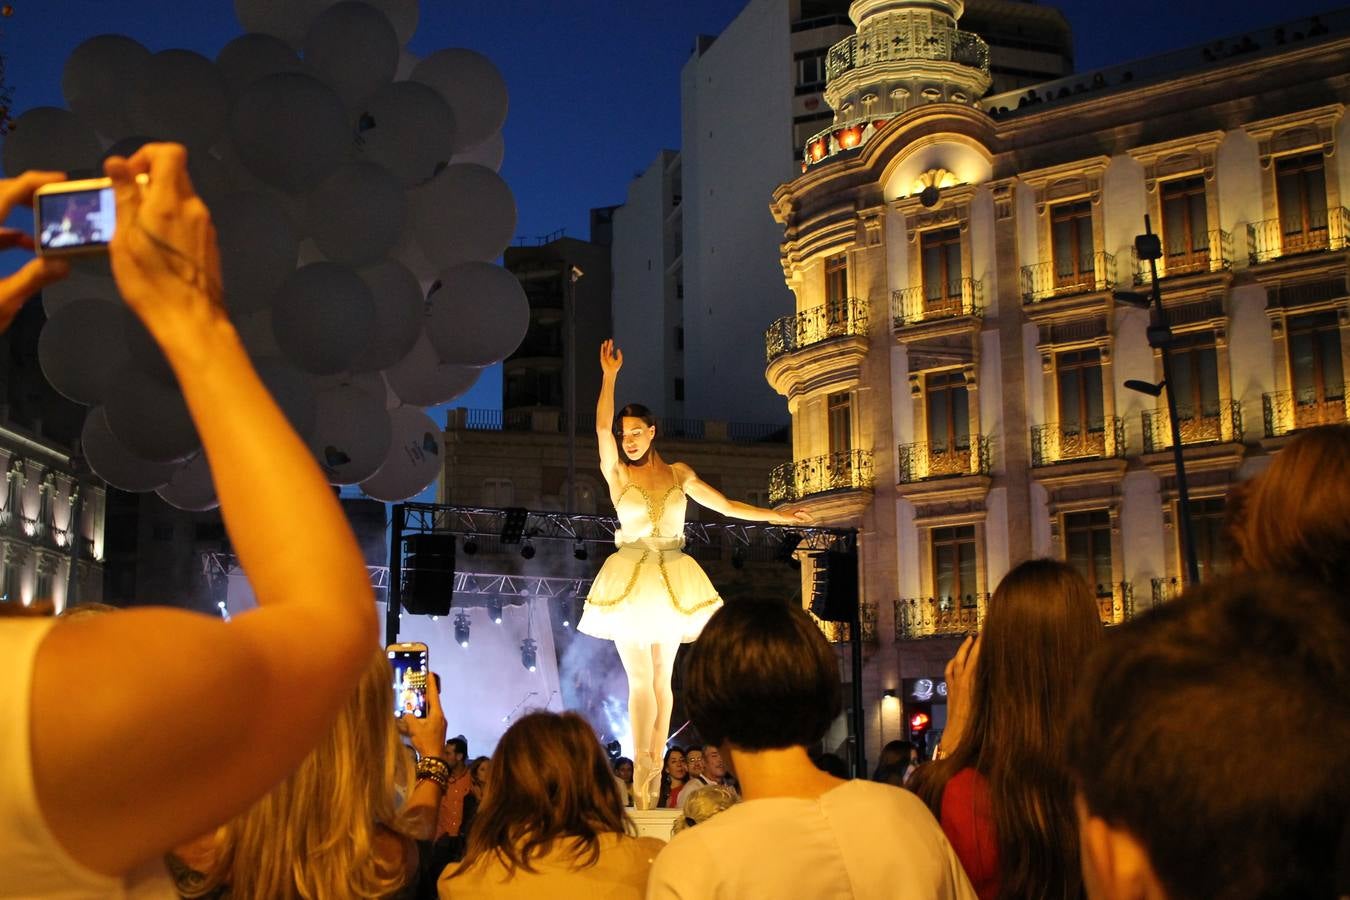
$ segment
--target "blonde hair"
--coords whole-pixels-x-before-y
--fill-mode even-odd
[[[375,844],[381,825],[399,831],[399,810],[412,785],[411,758],[403,746],[393,716],[392,674],[383,651],[373,657],[353,694],[325,738],[288,777],[248,810],[217,831],[216,860],[207,875],[205,888],[228,884],[234,897],[280,900],[325,900],[340,898],[381,898],[394,893],[406,881],[406,867],[378,858]]]

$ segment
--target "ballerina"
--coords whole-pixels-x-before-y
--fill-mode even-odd
[[[613,434],[615,383],[624,358],[611,339],[600,345],[602,384],[597,404],[596,426],[601,468],[621,526],[614,535],[618,551],[605,561],[589,592],[578,630],[591,636],[614,641],[628,679],[630,728],[634,745],[634,805],[640,809],[652,809],[654,783],[660,775],[673,705],[671,682],[678,645],[695,640],[722,601],[699,564],[683,552],[685,515],[688,498],[714,511],[733,518],[784,525],[806,525],[814,520],[805,510],[774,511],[731,500],[705,482],[685,463],[666,463],[655,449],[656,419],[646,407],[632,403],[619,411],[622,455]]]

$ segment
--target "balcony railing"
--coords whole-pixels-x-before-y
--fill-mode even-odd
[[[782,464],[773,470],[770,477],[770,505],[796,502],[811,496],[838,491],[871,490],[873,482],[873,454],[869,449],[838,452]]]
[[[921,32],[910,27],[906,19],[899,17],[897,22],[886,21],[874,26],[864,35],[851,35],[830,48],[827,59],[827,83],[848,71],[884,62],[925,61],[948,61],[988,72],[990,58],[988,45],[978,35],[953,28],[925,29]]]
[[[967,446],[936,446],[927,442],[898,445],[898,483],[908,483],[966,475],[988,475],[991,467],[990,441],[988,437],[976,435],[967,438]]]
[[[1204,247],[1184,247],[1164,248],[1164,256],[1158,263],[1159,277],[1165,277],[1225,270],[1231,269],[1233,257],[1233,238],[1231,232],[1216,228],[1208,233],[1208,245]],[[1132,251],[1135,264],[1134,282],[1137,286],[1151,283],[1151,270],[1148,261],[1139,259],[1136,251]]]
[[[776,320],[765,333],[766,362],[771,362],[783,355],[834,339],[853,336],[866,336],[869,324],[867,300],[848,298],[819,306]]]
[[[1347,238],[1350,234],[1350,212],[1342,206],[1325,210],[1310,211],[1305,221],[1285,221],[1278,218],[1259,221],[1248,225],[1249,260],[1253,265],[1288,256],[1320,251],[1337,251],[1347,248]]]
[[[985,593],[963,595],[959,598],[950,597],[934,598],[912,598],[896,599],[894,606],[895,640],[910,640],[934,637],[959,636],[981,630],[986,612],[989,595]]]
[[[1042,466],[1060,462],[1096,458],[1123,458],[1126,454],[1125,423],[1121,417],[1110,417],[1086,423],[1050,423],[1031,427],[1032,466]]]
[[[1270,438],[1321,425],[1345,423],[1350,420],[1350,400],[1344,384],[1324,386],[1320,393],[1312,389],[1293,391],[1274,392],[1263,394],[1263,414],[1266,437]]]
[[[1133,618],[1136,612],[1132,582],[1123,581],[1112,584],[1098,584],[1096,591],[1100,617],[1103,624],[1108,626],[1120,624]]]
[[[863,643],[877,643],[877,608],[874,602],[863,601],[860,605],[859,610]],[[812,615],[812,618],[830,643],[851,643],[852,623],[824,621]]]
[[[1156,577],[1151,579],[1152,607],[1156,607],[1181,596],[1184,586],[1178,578],[1160,578]]]
[[[1194,410],[1178,409],[1182,446],[1229,442],[1241,442],[1244,432],[1240,402],[1232,401],[1219,404],[1215,411],[1203,411],[1197,414]],[[1144,453],[1160,452],[1173,446],[1169,417],[1165,410],[1141,412]]]
[[[982,317],[984,310],[982,281],[970,278],[961,278],[958,292],[945,296],[932,296],[933,292],[922,286],[892,292],[892,307],[893,327],[899,328],[924,322],[965,316]]]
[[[1022,267],[1021,271],[1023,299],[1026,304],[1054,298],[1112,290],[1116,285],[1116,259],[1114,254],[1100,252],[1092,255],[1091,268],[1083,267],[1065,271],[1053,261]]]

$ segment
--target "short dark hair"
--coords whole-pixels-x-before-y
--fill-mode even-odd
[[[708,744],[728,744],[750,751],[812,745],[821,739],[841,710],[841,688],[835,654],[817,626],[802,609],[781,600],[746,600],[730,603],[715,613],[688,653],[684,682],[687,711],[698,732]]]
[[[1289,577],[1213,581],[1187,592],[1183,598],[1121,628],[1090,659],[1067,723],[1069,769],[1090,814],[1132,834],[1145,848],[1157,875],[1172,900],[1333,896],[1333,859],[1350,810],[1350,768],[1344,764],[1350,741],[1350,626],[1337,607],[1344,601],[1321,586],[1300,584]],[[1251,738],[1262,734],[1279,736],[1278,761],[1271,761],[1268,742]]]
[[[657,426],[658,422],[656,417],[648,407],[639,403],[629,403],[620,409],[616,416],[616,427],[621,427],[622,418],[637,418],[643,421],[646,426],[651,427]]]
[[[468,754],[468,747],[466,739],[461,736],[456,736],[447,739],[445,743],[446,748],[454,747],[455,750],[459,755],[467,758]]]

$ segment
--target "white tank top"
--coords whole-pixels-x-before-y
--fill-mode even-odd
[[[126,879],[113,878],[92,871],[72,858],[50,832],[38,806],[33,778],[30,737],[32,672],[37,649],[56,620],[0,617],[0,898],[48,898],[58,900],[172,900],[178,896],[162,863],[154,861]]]

